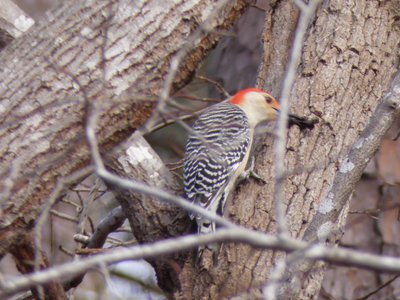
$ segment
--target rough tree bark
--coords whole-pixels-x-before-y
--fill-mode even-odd
[[[183,210],[169,203],[156,198],[133,192],[124,191],[117,188],[117,200],[125,211],[134,235],[137,240],[143,243],[151,243],[169,237],[179,236],[191,230],[192,224],[187,213]],[[161,159],[142,136],[138,131],[112,153],[106,156],[106,162],[110,169],[115,173],[125,178],[133,178],[138,181],[146,183],[149,187],[156,187],[172,194],[178,195],[182,193],[181,189],[176,180],[163,163]],[[185,253],[177,253],[176,255],[153,260],[150,261],[155,268],[159,285],[162,289],[172,297],[173,293],[181,289],[181,283],[179,279],[179,270],[181,265],[190,260],[190,256]]]
[[[285,163],[289,171],[304,166],[314,166],[313,171],[287,178],[285,189],[285,202],[287,222],[292,236],[301,238],[316,212],[320,202],[325,198],[335,175],[349,147],[358,137],[388,86],[398,67],[400,29],[398,1],[325,1],[320,6],[306,36],[301,63],[298,69],[295,84],[291,92],[292,111],[300,115],[316,115],[322,120],[312,132],[301,132],[295,127],[288,132],[287,153]],[[199,270],[193,277],[193,291],[195,299],[208,298],[218,299],[239,295],[244,299],[257,299],[275,263],[284,254],[258,250],[242,245],[231,244],[223,246],[217,265]],[[281,67],[286,65],[298,15],[294,1],[273,1],[266,15],[264,38],[265,47],[264,60],[259,76],[259,85],[279,96],[285,68]],[[243,226],[269,232],[276,230],[272,200],[273,184],[261,186],[251,181],[240,186],[238,194],[232,202],[228,216]],[[256,170],[267,182],[272,183],[273,152],[271,147],[272,139],[268,137],[257,157]],[[302,287],[302,300],[317,297],[324,272],[320,270],[311,274]]]
[[[32,227],[41,207],[59,179],[90,163],[90,158],[83,131],[85,97],[101,106],[104,112],[99,124],[99,141],[105,151],[120,142],[150,114],[154,102],[146,100],[158,94],[169,67],[170,58],[204,19],[203,10],[213,8],[214,1],[187,1],[182,4],[168,3],[160,10],[153,7],[157,1],[141,2],[133,6],[131,1],[115,1],[68,2],[53,12],[48,22],[35,26],[24,40],[16,40],[1,53],[1,94],[0,157],[2,204],[0,230],[0,255],[6,253],[11,246],[18,245],[18,238]],[[316,166],[311,172],[290,177],[286,183],[285,203],[289,228],[293,236],[301,237],[312,219],[321,200],[325,198],[339,165],[347,150],[364,127],[398,66],[400,32],[397,1],[341,1],[324,1],[309,28],[301,62],[291,96],[292,110],[300,115],[315,115],[321,118],[320,125],[311,132],[300,133],[296,128],[290,130],[287,148],[286,164],[289,170],[305,165]],[[181,290],[175,294],[178,299],[218,299],[239,295],[243,298],[257,299],[274,263],[283,254],[262,251],[238,244],[224,244],[217,265],[194,270],[191,262],[186,261],[178,271]],[[278,95],[298,14],[292,0],[272,1],[267,13],[264,39],[266,52],[259,77],[260,85]],[[245,226],[263,231],[274,232],[275,228],[272,200],[273,184],[261,186],[251,181],[240,186],[238,195],[232,200],[228,217]],[[193,51],[175,79],[174,88],[183,85],[209,49],[220,36],[209,35]],[[269,182],[273,182],[271,171],[273,155],[270,145],[273,139],[267,139],[258,153],[257,172]],[[244,7],[244,1],[230,1],[221,17],[220,29],[229,26]],[[303,285],[303,298],[316,297],[322,276]]]
[[[11,0],[3,0],[1,4],[3,9],[0,12],[0,50],[4,47],[14,39],[22,35],[26,31],[34,24],[34,20],[30,17],[22,10]]]
[[[1,214],[0,229],[0,258],[11,249],[17,249],[34,226],[42,207],[48,204],[49,196],[58,182],[62,182],[65,177],[90,164],[90,156],[84,133],[85,113],[85,101],[90,101],[103,112],[97,127],[98,138],[102,151],[106,152],[126,138],[150,115],[170,67],[170,59],[184,47],[189,38],[205,21],[218,3],[210,0],[177,2],[173,1],[134,1],[115,0],[111,1],[66,1],[48,14],[47,20],[35,25],[24,38],[15,40],[0,53],[1,68],[0,72],[0,170]],[[200,38],[193,42],[172,83],[172,92],[188,81],[202,59],[221,37],[216,31],[227,29],[241,13],[246,5],[245,1],[229,1],[208,24],[207,30],[200,30]],[[63,197],[61,192],[56,198]]]

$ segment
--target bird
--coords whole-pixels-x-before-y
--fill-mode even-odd
[[[210,106],[201,114],[192,126],[186,145],[183,171],[184,189],[187,200],[219,215],[223,216],[227,199],[231,196],[239,179],[247,178],[253,164],[248,169],[248,163],[252,161],[250,157],[256,126],[261,123],[276,120],[280,111],[280,106],[277,100],[269,93],[257,88],[248,88],[238,92],[227,101]],[[207,234],[216,230],[216,224],[202,216],[191,213],[190,217],[196,221],[198,234]],[[311,128],[314,124],[308,124],[305,118],[289,115],[289,121],[302,127]],[[209,248],[213,250],[211,246],[199,246],[196,262],[199,260],[205,248]]]

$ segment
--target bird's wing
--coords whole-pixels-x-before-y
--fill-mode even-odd
[[[250,131],[247,118],[243,111],[238,107],[225,103],[220,104],[212,107],[204,112],[195,123],[189,137],[186,147],[186,156],[184,166],[184,187],[188,200],[200,205],[212,211],[217,211],[218,207],[218,201],[224,192],[225,188],[249,149],[251,141],[250,138]]]

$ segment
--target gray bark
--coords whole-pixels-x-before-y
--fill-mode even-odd
[[[213,1],[185,1],[181,4],[166,0],[162,5],[157,1],[116,1],[71,1],[62,4],[49,15],[47,21],[34,26],[24,38],[17,39],[0,53],[1,68],[0,107],[0,154],[2,218],[0,224],[0,254],[4,255],[9,247],[18,242],[18,236],[31,228],[57,181],[90,163],[90,157],[83,130],[85,118],[84,101],[90,101],[103,111],[97,129],[99,142],[103,151],[107,151],[131,134],[150,114],[170,67],[169,62],[172,56],[185,45],[188,38],[207,15],[204,11],[216,5]],[[204,33],[204,38],[197,41],[181,65],[171,88],[176,89],[184,84],[211,47],[219,39],[220,35]],[[213,20],[212,28],[223,29],[229,26],[239,14],[244,5],[243,1],[233,1],[220,12],[218,20]]]
[[[302,58],[290,96],[291,107],[290,111],[303,116],[317,116],[321,121],[314,130],[301,132],[295,126],[289,130],[285,163],[288,171],[305,170],[299,174],[289,177],[285,183],[285,205],[287,223],[292,236],[301,238],[316,214],[319,205],[327,196],[336,175],[352,144],[356,141],[385,92],[398,68],[400,30],[398,22],[398,1],[392,1],[324,1],[317,12],[314,21],[308,29],[302,53]],[[258,299],[261,295],[261,287],[265,284],[276,261],[283,257],[283,253],[257,250],[245,245],[228,244],[223,246],[217,265],[200,270],[194,277],[197,283],[195,288],[196,298],[223,298],[238,294],[244,299]],[[269,183],[265,186],[249,181],[238,187],[238,193],[231,203],[228,217],[241,225],[267,232],[276,232],[276,227],[272,197],[274,190],[272,171],[274,159],[272,147],[273,140],[270,136],[264,142],[256,156],[256,172]],[[271,1],[271,7],[266,12],[267,17],[264,34],[265,50],[263,64],[259,74],[259,84],[279,98],[279,93],[298,16],[294,1]],[[303,279],[301,299],[317,298],[323,275],[323,267]],[[332,219],[332,223],[337,223],[338,219]],[[209,285],[208,289],[200,288]]]

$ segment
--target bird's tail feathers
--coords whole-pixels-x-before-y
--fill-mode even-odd
[[[205,250],[206,249],[210,249],[208,250],[212,251],[214,264],[215,264],[218,253],[218,248],[219,250],[218,244],[209,244],[205,245],[198,246],[196,258],[195,262],[196,266],[199,266],[203,254]],[[216,231],[216,224],[207,220],[197,219],[198,227],[198,234],[209,234]]]

